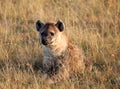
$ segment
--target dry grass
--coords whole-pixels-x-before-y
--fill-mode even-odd
[[[0,0],[0,89],[120,89],[120,1],[118,0],[59,0],[4,0]],[[38,18],[42,21],[47,21],[51,20],[55,21],[60,18],[65,22],[66,26],[66,33],[70,40],[71,41],[83,49],[86,56],[93,60],[92,71],[86,71],[84,75],[80,75],[79,77],[73,77],[60,83],[52,85],[49,85],[44,82],[42,82],[40,77],[41,73],[36,72],[37,69],[41,70],[40,69],[43,52],[40,44],[39,43],[38,33],[35,29],[35,22]]]

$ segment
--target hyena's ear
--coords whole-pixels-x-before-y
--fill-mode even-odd
[[[63,31],[65,27],[63,22],[60,20],[58,20],[55,25],[60,31],[61,33]]]
[[[40,30],[43,25],[44,27],[44,23],[43,23],[39,20],[37,20],[36,24],[36,28],[38,32]]]

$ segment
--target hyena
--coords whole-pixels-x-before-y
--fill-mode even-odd
[[[65,34],[64,32],[65,28],[64,23],[60,20],[59,19],[56,23],[54,22],[50,22],[44,23],[39,20],[36,23],[36,28],[40,35],[41,42],[43,45],[44,51],[43,68],[44,76],[44,80],[48,80],[50,83],[54,83],[58,82],[67,78],[71,75],[77,73],[83,73],[85,68],[84,57],[82,50],[68,41],[68,39]]]

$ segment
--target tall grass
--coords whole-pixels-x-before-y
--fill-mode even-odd
[[[2,0],[0,2],[0,89],[120,89],[120,1],[118,0],[59,0]],[[65,32],[71,42],[77,45],[82,48],[87,58],[92,59],[92,71],[86,71],[84,75],[81,75],[77,78],[73,76],[71,79],[68,79],[59,83],[51,85],[47,84],[41,80],[41,75],[40,70],[43,53],[42,45],[39,42],[39,35],[35,28],[35,23],[37,19],[45,22],[51,20],[55,21],[58,19],[62,19],[64,22],[66,27]]]

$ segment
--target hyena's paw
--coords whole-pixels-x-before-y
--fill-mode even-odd
[[[41,79],[43,80],[41,81],[48,83],[49,84],[53,84],[54,82],[55,81],[51,80],[47,74],[43,74]]]
[[[46,74],[42,74],[41,78],[44,82],[47,78],[49,76]]]

